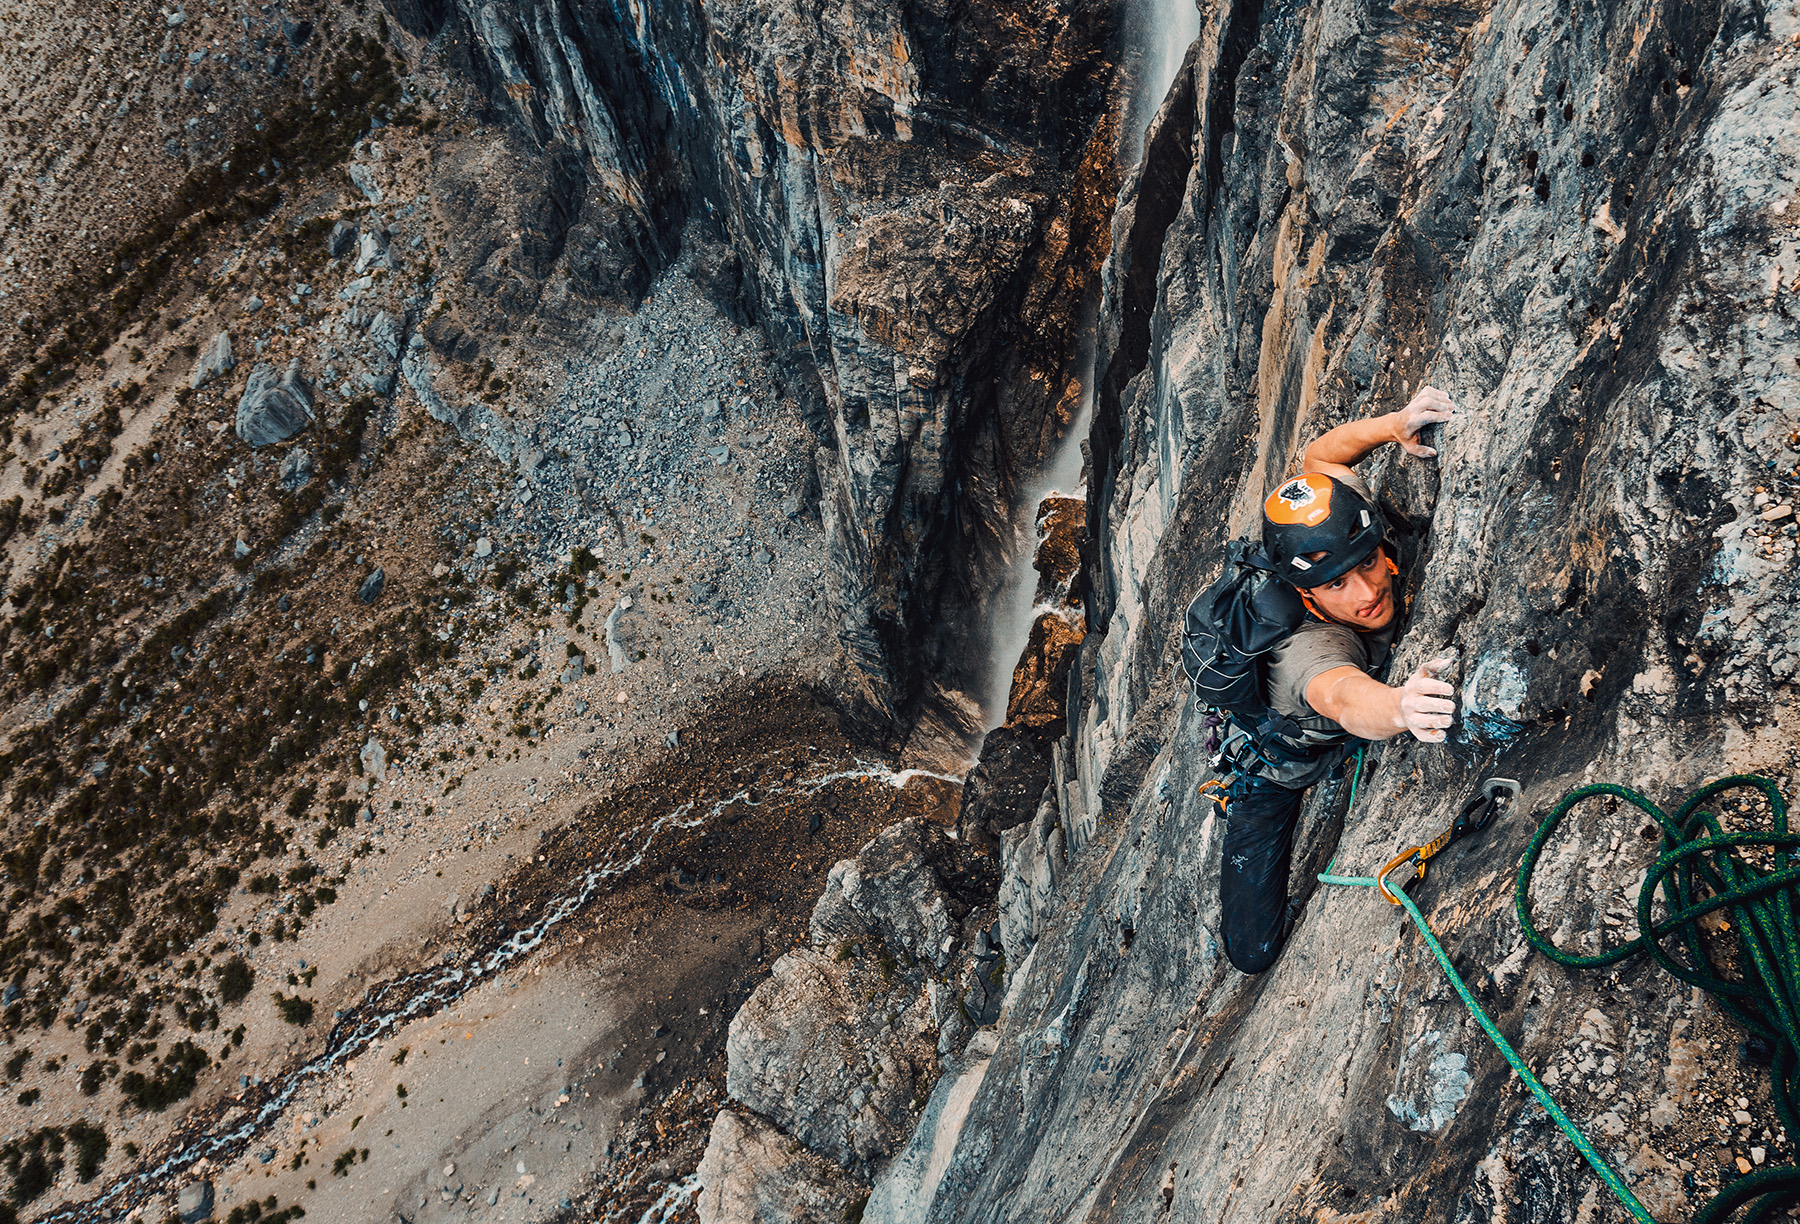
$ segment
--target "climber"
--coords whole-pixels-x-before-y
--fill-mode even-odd
[[[1436,677],[1451,661],[1434,659],[1396,688],[1380,681],[1402,615],[1399,567],[1373,494],[1352,467],[1390,441],[1417,458],[1437,453],[1418,439],[1423,427],[1452,419],[1453,403],[1443,391],[1426,386],[1400,411],[1338,425],[1307,446],[1300,475],[1283,482],[1264,503],[1263,546],[1276,574],[1298,590],[1307,612],[1299,627],[1267,654],[1265,702],[1300,732],[1279,753],[1229,752],[1237,771],[1228,793],[1220,891],[1222,936],[1228,960],[1245,973],[1259,973],[1271,966],[1299,911],[1287,892],[1293,833],[1307,788],[1342,766],[1355,741],[1387,740],[1406,732],[1427,743],[1442,743],[1454,718],[1453,687]]]

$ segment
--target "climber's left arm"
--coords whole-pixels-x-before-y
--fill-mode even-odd
[[[1419,432],[1428,425],[1450,420],[1455,407],[1448,395],[1437,388],[1425,386],[1402,409],[1381,416],[1350,421],[1329,430],[1308,446],[1304,454],[1303,471],[1325,474],[1341,479],[1350,474],[1350,468],[1385,443],[1397,443],[1415,457],[1430,458],[1437,452],[1419,442]]]

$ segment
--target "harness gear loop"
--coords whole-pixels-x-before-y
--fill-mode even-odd
[[[1390,904],[1401,905],[1400,898],[1387,886],[1387,876],[1409,864],[1416,865],[1415,879],[1425,879],[1428,861],[1455,841],[1472,833],[1482,831],[1503,807],[1510,807],[1520,793],[1520,785],[1516,780],[1496,777],[1489,779],[1465,802],[1451,825],[1429,842],[1409,848],[1390,860],[1375,876],[1376,888]]]

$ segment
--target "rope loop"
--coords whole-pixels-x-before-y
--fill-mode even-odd
[[[1771,1086],[1775,1109],[1789,1136],[1800,1138],[1800,891],[1800,834],[1789,830],[1785,800],[1774,780],[1758,775],[1725,776],[1694,791],[1671,816],[1638,791],[1614,784],[1585,785],[1563,796],[1536,831],[1519,866],[1514,905],[1527,942],[1550,960],[1574,970],[1606,968],[1643,951],[1678,979],[1714,994],[1719,1006],[1747,1030],[1772,1045]],[[1556,947],[1532,922],[1529,901],[1530,882],[1546,846],[1565,817],[1581,803],[1600,796],[1617,798],[1654,819],[1661,830],[1662,851],[1647,869],[1636,902],[1637,937],[1593,956],[1577,955]],[[1754,1199],[1744,1224],[1759,1224],[1800,1199],[1800,1169],[1780,1168],[1755,1171],[1720,1191],[1695,1218],[1695,1224],[1717,1224]],[[1769,810],[1771,827],[1766,830],[1725,832],[1714,799],[1744,789],[1759,794]],[[1729,917],[1735,942],[1737,976],[1726,977],[1702,936],[1698,920],[1714,912]],[[1668,915],[1655,921],[1653,903],[1660,890]],[[1676,936],[1682,956],[1665,945]]]

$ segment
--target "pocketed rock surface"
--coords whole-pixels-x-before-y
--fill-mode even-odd
[[[1650,3],[1583,13],[1537,6],[1393,12],[1326,2],[1285,9],[1216,5],[1152,128],[1115,220],[1106,284],[1093,454],[1088,620],[1065,753],[1077,784],[1060,797],[1068,865],[1003,933],[1009,973],[992,1055],[939,1085],[908,1158],[877,1177],[866,1220],[1554,1221],[1626,1218],[1480,1032],[1405,916],[1368,890],[1311,883],[1327,862],[1359,876],[1440,830],[1481,777],[1502,773],[1524,784],[1518,813],[1441,855],[1413,893],[1485,1007],[1659,1221],[1684,1220],[1749,1170],[1796,1159],[1770,1101],[1765,1051],[1711,1001],[1640,956],[1599,971],[1574,973],[1531,951],[1513,914],[1514,877],[1526,841],[1560,796],[1585,782],[1624,782],[1671,811],[1701,783],[1757,769],[1795,795],[1793,667],[1794,341],[1794,11]],[[1321,786],[1307,803],[1293,875],[1307,906],[1277,965],[1253,980],[1229,968],[1218,947],[1217,872],[1222,834],[1200,722],[1174,668],[1182,607],[1215,575],[1226,537],[1253,529],[1261,499],[1318,433],[1344,419],[1397,408],[1426,383],[1447,389],[1458,409],[1429,464],[1389,449],[1364,467],[1417,551],[1394,678],[1443,653],[1455,657],[1461,722],[1446,747],[1399,739],[1374,747],[1349,817],[1346,786]],[[1634,807],[1603,799],[1580,807],[1551,840],[1528,898],[1539,927],[1567,952],[1597,953],[1632,936],[1637,889],[1661,835]],[[1720,807],[1727,828],[1768,828],[1767,808],[1730,799]],[[1738,971],[1735,935],[1713,922],[1703,940],[1722,970]]]

